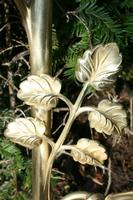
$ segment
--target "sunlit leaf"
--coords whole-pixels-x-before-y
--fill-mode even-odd
[[[91,128],[95,128],[97,132],[102,133],[104,133],[108,135],[115,134],[120,134],[123,128],[124,128],[127,126],[127,122],[126,118],[127,116],[125,110],[123,110],[121,105],[117,103],[112,102],[108,100],[102,100],[99,104],[97,109],[89,113],[88,117],[90,124],[90,126]]]
[[[120,53],[119,54],[119,49],[116,43],[111,43],[107,44],[105,46],[101,45],[96,46],[94,49],[85,51],[82,58],[78,59],[76,67],[75,75],[78,81],[82,82],[83,83],[87,81],[97,90],[101,90],[113,83],[115,81],[114,76],[119,70],[121,62],[122,62],[122,57]]]
[[[106,197],[105,200],[132,200],[133,198],[133,191],[129,191],[131,192],[124,192],[115,194],[111,194]]]
[[[56,79],[48,75],[44,74],[43,74],[39,76],[35,75],[29,76],[27,80],[23,81],[20,85],[20,89],[17,96],[22,100],[28,105],[30,105],[34,106],[38,108],[42,108],[46,110],[50,110],[51,108],[56,107],[57,102],[57,98],[56,97],[60,92],[61,88],[61,84],[58,79]]]
[[[133,191],[128,192],[124,192],[120,193],[112,194],[109,195],[105,198],[103,194],[99,193],[90,193],[79,191],[75,191],[77,192],[73,192],[69,194],[62,198],[62,200],[77,199],[95,200],[132,200],[133,198]]]
[[[78,141],[75,147],[77,148],[77,152],[76,150],[72,150],[71,153],[72,156],[74,160],[80,162],[82,164],[96,165],[100,165],[104,163],[103,162],[107,159],[107,153],[106,155],[104,147],[99,144],[98,141],[86,139],[87,138],[83,138],[79,140]]]
[[[99,193],[96,193],[92,194],[94,193],[89,193],[82,191],[75,191],[77,192],[73,192],[68,194],[60,200],[82,200],[80,199],[84,200],[82,199],[87,200],[104,200],[104,195]]]
[[[17,143],[21,145],[30,149],[31,149],[38,146],[42,143],[42,137],[45,132],[46,128],[44,122],[41,121],[33,118],[19,118],[15,120],[15,121],[8,124],[7,128],[4,133],[5,136],[10,139],[15,143]]]

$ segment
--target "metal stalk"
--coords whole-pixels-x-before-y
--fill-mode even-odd
[[[32,0],[29,4],[25,3],[28,1],[20,0],[14,0],[14,1],[18,8],[20,12],[22,19],[23,24],[25,28],[27,35],[29,44],[30,56],[31,74],[35,75],[39,75],[43,73],[51,74],[51,47],[52,19],[52,0]],[[49,155],[49,148],[48,144],[44,142],[44,143],[39,146],[39,147],[34,149],[32,153],[32,168],[33,174],[32,178],[33,192],[33,200],[47,200],[47,190],[44,191],[45,175],[46,165]],[[36,109],[32,109],[32,116],[37,117],[38,117],[42,120],[45,121],[47,128],[47,135],[50,136],[51,121],[50,112],[44,112],[44,110]]]

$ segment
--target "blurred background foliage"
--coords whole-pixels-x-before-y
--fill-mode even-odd
[[[122,68],[123,70],[118,77],[123,84],[127,84],[129,88],[133,86],[133,47],[133,1],[129,0],[70,0],[54,0],[53,13],[53,35],[52,39],[53,61],[53,75],[58,75],[63,82],[63,89],[65,94],[71,96],[72,89],[76,93],[80,87],[74,84],[75,80],[74,71],[77,58],[81,56],[85,50],[101,43],[115,42],[119,45],[123,58]],[[26,34],[21,23],[20,15],[13,2],[9,0],[0,0],[0,200],[10,199],[19,200],[27,200],[31,198],[31,154],[24,149],[10,142],[3,137],[3,132],[6,125],[15,118],[30,114],[30,109],[25,106],[15,97],[19,86],[20,81],[24,80],[30,72],[29,53]]]

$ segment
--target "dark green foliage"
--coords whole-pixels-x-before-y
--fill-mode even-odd
[[[57,4],[55,23],[55,26],[58,37],[57,38],[59,42],[56,50],[56,57],[53,57],[55,61],[57,56],[58,60],[56,67],[57,69],[65,66],[65,70],[64,75],[69,79],[74,80],[74,72],[75,66],[77,59],[85,50],[101,43],[117,42],[123,55],[124,64],[123,65],[123,70],[130,71],[132,60],[129,58],[132,53],[132,48],[131,48],[133,41],[133,20],[132,9],[133,5],[132,1],[127,0],[123,1],[117,0],[113,0],[109,1],[109,0],[104,1],[96,0],[76,0],[75,5],[76,7],[69,5],[69,8],[64,9],[64,4],[58,0],[54,2]],[[125,54],[125,50],[129,52],[129,54]],[[59,22],[58,27],[56,27],[57,22]],[[59,54],[61,49],[62,54],[63,55]],[[127,63],[124,61],[128,60]],[[63,62],[61,61],[63,57]]]
[[[133,1],[127,0],[125,0],[121,2],[122,7],[133,8]]]
[[[1,157],[0,166],[0,199],[3,200],[12,200],[10,199],[17,200],[22,200],[20,199],[28,200],[31,195],[31,161],[27,159],[27,158],[23,156],[21,150],[11,142],[3,138],[1,138],[0,141],[0,159]]]
[[[113,20],[109,14],[110,14],[104,7],[100,7],[95,3],[97,2],[92,3],[88,2],[90,3],[86,4],[86,8],[85,6],[78,7],[80,8],[76,11],[78,15],[79,13],[80,18],[83,18],[84,22],[88,28],[90,32],[90,35],[92,35],[92,40],[94,44],[98,44],[102,42],[103,43],[116,40],[115,39],[115,38],[119,38],[121,35],[120,29],[120,25],[117,21]]]
[[[124,20],[123,25],[125,29],[126,34],[132,41],[133,39],[133,15],[132,14],[128,14],[130,15],[125,16]]]

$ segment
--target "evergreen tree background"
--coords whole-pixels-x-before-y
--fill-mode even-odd
[[[122,66],[123,70],[119,76],[119,80],[124,84],[127,84],[129,88],[133,86],[133,58],[132,60],[133,50],[132,48],[133,44],[133,1],[129,0],[70,0],[54,0],[53,13],[53,41],[52,45],[53,53],[53,75],[59,74],[59,78],[63,81],[63,87],[64,93],[71,97],[71,92],[77,92],[80,86],[76,83],[74,75],[75,65],[78,57],[80,57],[86,49],[92,48],[96,45],[103,43],[115,42],[119,45],[123,58]],[[26,35],[22,26],[19,13],[12,1],[8,0],[1,0],[0,3],[0,160],[0,200],[12,200],[30,199],[31,195],[31,167],[30,152],[28,152],[23,148],[10,142],[3,137],[3,131],[6,125],[15,118],[25,115],[30,113],[30,109],[23,105],[16,97],[17,88],[19,87],[19,83],[27,77],[30,72],[29,54]]]

